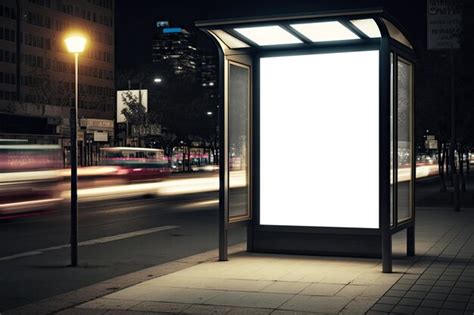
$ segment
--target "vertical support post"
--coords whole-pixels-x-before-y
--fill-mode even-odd
[[[70,237],[71,249],[71,266],[78,266],[78,209],[77,186],[77,121],[78,99],[78,62],[78,53],[75,53],[75,102],[74,107],[71,107],[70,125],[71,135],[71,233]]]
[[[228,233],[227,229],[228,221],[228,186],[229,182],[228,161],[228,132],[227,105],[227,81],[225,76],[227,64],[224,59],[223,52],[219,49],[219,81],[220,101],[218,113],[219,149],[219,182],[220,186],[219,191],[219,261],[228,261]]]
[[[407,256],[415,256],[415,227],[414,225],[407,228]]]
[[[390,48],[387,36],[385,36],[381,39],[380,56],[379,60],[380,66],[379,83],[380,89],[379,98],[380,96],[379,106],[379,135],[380,133],[379,142],[380,151],[379,154],[380,167],[379,178],[379,213],[380,223],[379,223],[381,235],[382,273],[392,273],[392,238],[390,220],[390,156],[391,152],[390,147],[390,109],[391,95],[390,91],[391,77]],[[379,25],[384,33],[388,33],[384,25]]]
[[[459,171],[455,165],[456,161],[455,153],[456,145],[456,103],[455,88],[456,90],[455,81],[455,57],[454,50],[450,50],[450,60],[451,74],[450,78],[451,108],[451,129],[450,150],[451,166],[453,181],[453,211],[460,211],[460,187]]]

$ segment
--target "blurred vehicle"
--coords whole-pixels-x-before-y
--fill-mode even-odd
[[[217,165],[205,165],[201,166],[197,165],[191,165],[191,170],[194,172],[214,172],[219,170],[219,166]]]
[[[111,166],[120,167],[119,173],[130,182],[140,182],[161,179],[169,176],[171,172],[168,161],[164,155],[164,150],[160,149],[129,147],[112,147],[108,148],[100,148],[101,155],[100,162],[101,166]]]
[[[0,145],[0,216],[9,215],[33,211],[53,209],[61,202],[61,193],[59,186],[62,178],[59,169],[62,165],[61,149],[59,145],[48,145],[16,144]]]
[[[89,166],[87,167],[80,167],[77,169],[78,183],[78,189],[97,187],[110,186],[124,184],[128,181],[125,176],[128,173],[119,166]],[[70,178],[71,172],[70,168],[68,168],[60,171],[60,173],[64,180],[62,186],[63,191],[69,190],[70,186]]]

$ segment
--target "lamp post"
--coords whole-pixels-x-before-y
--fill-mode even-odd
[[[78,96],[79,92],[78,79],[78,68],[79,54],[83,52],[87,41],[86,38],[80,35],[73,35],[66,38],[65,41],[66,46],[69,53],[73,53],[75,58],[75,105],[71,106],[70,125],[70,130],[71,138],[70,143],[71,151],[71,233],[70,237],[71,253],[71,266],[78,266],[78,209],[77,186],[78,179],[77,176],[77,128]]]

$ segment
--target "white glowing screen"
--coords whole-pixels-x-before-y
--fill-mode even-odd
[[[374,51],[353,52],[260,58],[260,224],[265,225],[364,228],[379,228],[379,51]]]

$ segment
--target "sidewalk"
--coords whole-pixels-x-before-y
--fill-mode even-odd
[[[85,291],[76,295],[76,304],[64,308],[56,298],[57,309],[63,309],[56,314],[145,314],[168,313],[203,314],[301,314],[307,313],[374,314],[403,313],[438,314],[474,314],[474,208],[456,214],[448,209],[437,209],[417,208],[416,257],[409,258],[405,257],[405,232],[394,236],[394,273],[382,275],[380,260],[351,258],[255,254],[245,252],[242,245],[236,247],[228,262],[215,261],[215,252],[201,255],[199,259],[180,260],[180,268],[168,267],[159,272],[156,278],[126,287],[123,281],[111,295],[105,290],[94,298],[88,297]],[[11,313],[25,313],[36,309],[34,304],[26,308],[15,310]],[[109,281],[101,287],[113,287],[115,281]],[[141,272],[142,280],[146,272]]]

